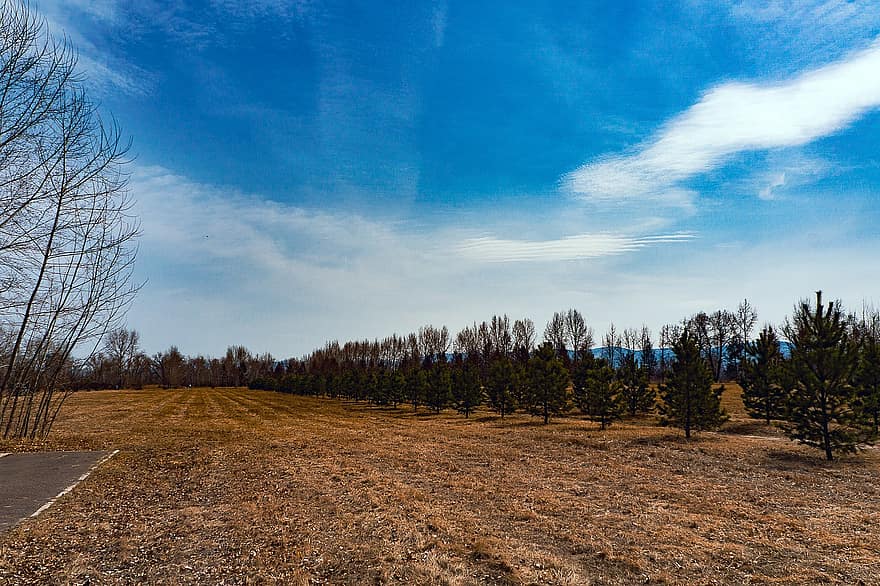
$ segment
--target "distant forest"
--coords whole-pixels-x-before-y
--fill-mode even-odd
[[[466,327],[452,336],[447,327],[427,325],[408,335],[393,334],[382,339],[328,343],[304,357],[278,360],[268,354],[253,355],[243,346],[230,346],[223,357],[184,356],[175,346],[149,357],[140,351],[138,333],[124,328],[110,332],[103,349],[89,363],[71,374],[71,385],[78,389],[208,386],[247,386],[254,389],[367,402],[377,406],[441,412],[452,408],[467,418],[478,408],[489,408],[502,417],[520,410],[541,417],[546,423],[575,409],[603,428],[622,418],[658,414],[660,423],[681,427],[689,438],[692,432],[719,427],[727,418],[719,403],[724,381],[737,381],[742,387],[745,406],[750,415],[780,426],[795,440],[823,450],[827,459],[874,442],[880,417],[880,313],[865,307],[860,315],[845,312],[839,302],[824,304],[818,291],[815,304],[802,301],[778,329],[768,325],[757,331],[758,313],[746,299],[734,310],[702,312],[661,328],[657,346],[648,328],[609,328],[598,344],[582,313],[575,309],[554,313],[543,329],[541,341],[531,318],[512,320],[504,314]]]

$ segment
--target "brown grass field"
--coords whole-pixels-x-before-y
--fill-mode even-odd
[[[607,584],[665,583],[678,584],[880,584],[880,452],[872,450],[828,464],[817,453],[782,439],[776,430],[744,418],[735,387],[724,398],[732,419],[717,433],[703,433],[688,442],[678,430],[656,427],[653,418],[619,423],[605,431],[577,416],[554,420],[548,427],[526,414],[502,420],[484,410],[467,420],[451,412],[439,416],[241,389],[209,389],[79,393],[73,396],[46,445],[0,444],[0,451],[31,449],[121,449],[120,453],[37,519],[31,519],[0,536],[0,584],[20,584],[412,583]]]

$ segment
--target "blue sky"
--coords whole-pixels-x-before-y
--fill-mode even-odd
[[[177,344],[184,353],[220,354],[231,343],[283,357],[302,354],[330,339],[370,338],[414,330],[426,323],[447,324],[452,331],[496,313],[532,317],[540,329],[554,311],[576,306],[600,335],[608,326],[657,328],[700,310],[731,308],[747,296],[766,322],[779,323],[797,300],[820,288],[853,307],[877,300],[879,277],[880,172],[880,13],[872,2],[834,1],[611,3],[426,2],[406,3],[297,1],[43,0],[36,2],[54,34],[66,34],[80,51],[80,65],[93,94],[133,138],[132,188],[143,226],[137,275],[147,283],[127,317],[150,353]]]

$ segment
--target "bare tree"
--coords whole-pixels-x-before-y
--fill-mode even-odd
[[[586,322],[582,314],[577,309],[569,309],[565,316],[565,322],[568,338],[572,345],[573,355],[575,361],[579,360],[587,352],[589,352],[593,345],[593,331],[591,327],[587,326]]]
[[[518,357],[527,359],[535,346],[536,340],[536,329],[533,321],[529,318],[525,318],[520,320],[515,320],[512,331],[514,340],[514,350]]]
[[[513,346],[513,339],[510,328],[510,321],[507,315],[499,316],[492,316],[490,327],[490,334],[493,346],[496,352],[500,355],[507,356],[512,352]]]
[[[550,344],[560,357],[566,350],[569,340],[566,326],[565,313],[561,312],[555,312],[553,316],[545,327],[544,334],[544,341]]]
[[[163,388],[173,388],[181,385],[185,374],[184,369],[184,365],[185,359],[176,346],[172,346],[166,351],[157,353],[153,356],[151,364],[155,377]]]
[[[746,359],[746,347],[751,342],[752,332],[757,324],[758,316],[756,309],[750,303],[748,299],[744,299],[738,306],[733,319],[733,338],[729,355],[731,359],[736,365],[737,375],[743,372],[743,365]]]
[[[139,352],[139,335],[137,331],[124,328],[117,328],[107,334],[104,345],[104,351],[115,375],[114,385],[118,388],[123,388],[129,385],[132,378],[132,372],[135,358]]]
[[[0,425],[4,437],[33,438],[47,434],[71,387],[64,378],[74,362],[82,362],[93,354],[100,339],[120,321],[137,288],[130,282],[138,227],[130,215],[125,171],[127,149],[115,124],[105,124],[85,94],[76,73],[76,56],[66,41],[55,42],[26,3],[6,2],[0,9],[0,331],[5,333],[0,353]]]
[[[603,345],[602,352],[604,357],[612,368],[617,368],[618,364],[620,360],[621,348],[623,341],[613,322],[609,325],[609,329],[603,337]]]
[[[431,325],[427,325],[420,328],[418,334],[418,343],[421,356],[433,359],[439,358],[441,354],[445,356],[449,349],[450,345],[449,333],[447,327],[436,328]]]

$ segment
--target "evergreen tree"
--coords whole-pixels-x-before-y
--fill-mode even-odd
[[[490,368],[486,387],[487,397],[490,406],[501,415],[502,419],[516,409],[517,405],[516,395],[519,382],[516,368],[509,358],[502,356],[492,362]]]
[[[787,378],[790,382],[790,407],[786,432],[789,437],[803,444],[823,450],[828,461],[833,460],[835,452],[852,453],[862,444],[870,442],[872,433],[864,425],[857,403],[857,396],[852,380],[858,357],[857,348],[850,335],[850,328],[843,314],[839,303],[831,302],[826,306],[822,305],[821,290],[817,295],[815,311],[806,301],[799,304],[791,321],[786,323],[784,332],[791,345],[791,359],[785,362]]]
[[[483,399],[483,391],[481,382],[479,365],[472,361],[466,362],[462,361],[456,364],[452,397],[456,410],[467,418],[473,410],[481,404]]]
[[[391,393],[389,372],[384,369],[374,369],[371,373],[371,381],[370,385],[371,391],[371,400],[375,405],[384,406],[390,404]]]
[[[751,417],[764,419],[768,425],[775,419],[784,419],[787,413],[788,395],[781,383],[781,371],[782,357],[778,339],[772,327],[767,326],[760,332],[758,340],[754,342],[747,342],[745,348],[747,359],[739,362],[740,368],[740,381],[743,391],[742,398],[746,409]]]
[[[874,319],[871,324],[866,327],[863,333],[860,348],[858,361],[854,379],[860,408],[873,428],[873,434],[876,436],[880,430],[880,381],[880,330],[878,320]]]
[[[426,399],[425,404],[436,413],[438,413],[448,406],[452,399],[452,380],[449,366],[444,355],[441,355],[439,359],[434,363],[429,372]]]
[[[686,329],[673,344],[672,349],[675,357],[665,385],[661,385],[663,403],[661,410],[668,422],[683,429],[687,438],[691,438],[691,430],[695,431],[716,428],[727,419],[720,405],[720,398],[723,388],[713,390],[713,374],[693,335]]]
[[[399,368],[388,372],[388,393],[389,401],[393,407],[397,408],[398,404],[403,403],[407,401],[407,380],[403,373]]]
[[[552,344],[544,342],[528,362],[528,386],[526,394],[526,404],[529,411],[533,414],[542,416],[546,425],[552,415],[560,415],[569,409],[568,393],[569,379],[568,371],[558,356],[556,350]]]
[[[603,430],[615,420],[619,418],[624,411],[623,394],[623,385],[612,368],[602,361],[602,364],[597,365],[589,371],[585,386],[584,403],[581,408],[588,416],[591,421],[598,422]]]
[[[618,373],[621,389],[621,399],[629,414],[633,416],[640,412],[648,412],[653,408],[655,401],[655,391],[650,387],[647,369],[637,363],[634,352],[628,352],[623,357]]]
[[[420,404],[424,404],[428,393],[428,379],[426,370],[417,366],[413,366],[409,371],[406,377],[406,399],[412,406],[414,411],[417,411]]]
[[[603,359],[595,359],[590,353],[580,360],[574,363],[572,371],[572,386],[575,403],[580,411],[586,415],[591,415],[591,403],[588,397],[588,388],[587,384],[590,376],[593,369],[607,365],[607,361]]]

